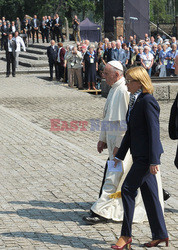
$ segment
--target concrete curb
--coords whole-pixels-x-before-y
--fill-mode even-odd
[[[176,77],[174,78],[166,78],[162,79],[158,78],[159,79],[153,78],[152,80],[154,88],[154,94],[153,94],[157,101],[170,101],[175,99],[178,91],[178,78]],[[101,89],[101,95],[106,98],[109,92],[110,88],[106,83],[104,79],[102,80]]]

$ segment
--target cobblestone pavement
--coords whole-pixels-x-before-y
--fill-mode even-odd
[[[0,249],[109,249],[111,244],[115,243],[120,231],[121,223],[111,223],[89,226],[82,222],[82,217],[88,213],[90,207],[97,198],[103,174],[103,167],[108,154],[106,150],[103,155],[98,155],[96,148],[99,132],[91,130],[90,119],[101,119],[105,98],[90,95],[53,82],[48,82],[46,76],[23,76],[19,75],[15,78],[5,78],[0,75],[0,135],[1,145],[0,153],[1,157],[0,172]],[[175,155],[176,143],[168,138],[167,126],[171,103],[160,103],[161,109],[161,136],[165,152],[162,158],[162,172],[163,186],[173,195],[165,204],[165,214],[167,227],[169,231],[170,243],[169,249],[178,249],[177,232],[178,228],[177,173],[173,160]],[[81,125],[77,131],[50,131],[51,124],[49,119],[58,119],[69,122],[73,120],[88,122],[87,131],[80,131]],[[147,223],[133,225],[133,242],[132,249],[145,249],[141,244],[150,239],[150,231]]]

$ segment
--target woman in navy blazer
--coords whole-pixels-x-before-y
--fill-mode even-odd
[[[163,152],[163,149],[160,141],[159,118],[160,109],[158,103],[152,95],[153,91],[153,86],[150,78],[146,70],[142,66],[129,69],[126,73],[126,82],[129,92],[131,92],[131,96],[126,119],[128,128],[117,153],[114,160],[116,165],[121,159],[123,161],[129,148],[133,159],[133,164],[122,186],[121,192],[124,210],[124,217],[122,227],[121,235],[116,245],[112,246],[113,249],[122,249],[126,246],[130,250],[132,241],[131,234],[131,230],[135,204],[135,196],[136,198],[138,188],[140,188],[143,200],[147,214],[152,234],[152,241],[144,244],[147,247],[153,247],[162,242],[166,242],[166,246],[168,246],[168,236],[163,214],[158,195],[158,189],[155,174],[159,171],[160,157]]]

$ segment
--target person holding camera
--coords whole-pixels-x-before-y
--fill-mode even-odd
[[[79,25],[80,23],[79,18],[78,20],[77,15],[75,15],[73,19],[72,25],[73,27],[73,32],[75,41],[77,44],[77,36],[80,43],[81,42],[80,31]]]
[[[66,58],[68,66],[69,78],[69,86],[72,87],[73,87],[78,84],[78,88],[81,89],[83,88],[82,79],[82,70],[81,72],[82,66],[82,61],[83,57],[81,53],[82,52],[77,51],[77,47],[75,45],[72,49],[72,51],[67,54]]]

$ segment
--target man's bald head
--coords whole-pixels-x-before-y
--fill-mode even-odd
[[[55,45],[55,41],[53,40],[51,40],[51,46],[54,46]]]

